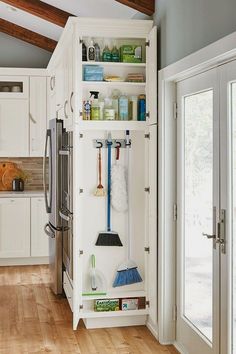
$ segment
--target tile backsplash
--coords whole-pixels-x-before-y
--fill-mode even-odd
[[[11,162],[16,163],[19,168],[25,172],[27,176],[27,180],[25,183],[25,190],[34,190],[34,191],[43,189],[43,158],[39,157],[35,157],[25,158],[17,157],[19,158],[0,158],[0,162]]]

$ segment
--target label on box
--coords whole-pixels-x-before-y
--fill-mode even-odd
[[[122,299],[122,308],[121,306],[122,311],[133,310],[137,310],[138,308],[138,298],[134,298],[132,299]]]
[[[118,311],[120,310],[119,305],[119,299],[104,299],[100,300],[95,300],[94,305],[94,310],[98,312],[111,311]]]

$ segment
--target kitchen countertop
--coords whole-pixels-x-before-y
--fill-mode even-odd
[[[29,190],[21,192],[11,191],[0,191],[0,198],[15,198],[19,197],[23,198],[30,197],[42,197],[44,196],[44,192],[42,191],[27,191]]]

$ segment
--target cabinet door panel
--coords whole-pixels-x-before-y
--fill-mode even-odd
[[[44,144],[46,132],[47,106],[46,97],[46,77],[31,77],[30,80],[30,156],[43,156],[44,148]]]
[[[26,198],[2,198],[0,201],[0,258],[7,258],[26,257],[30,256],[30,199]]]
[[[147,109],[150,113],[150,117],[148,123],[149,125],[157,123],[157,28],[153,27],[148,37],[149,43],[150,41],[149,47],[147,47],[147,90],[148,94],[147,103]]]
[[[49,242],[48,237],[45,233],[44,231],[44,227],[47,222],[47,215],[45,210],[45,206],[44,199],[42,198],[31,198],[31,256],[36,257],[40,257],[49,256]]]
[[[0,99],[0,156],[2,157],[6,156],[9,157],[13,156],[21,157],[25,157],[29,156],[29,107],[28,100],[8,99]]]

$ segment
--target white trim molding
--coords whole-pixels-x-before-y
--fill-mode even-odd
[[[176,308],[176,238],[176,223],[174,216],[174,205],[176,202],[176,162],[176,115],[174,103],[176,102],[176,82],[180,81],[236,59],[236,31],[220,40],[206,47],[159,71],[159,94],[158,105],[159,109],[158,130],[158,200],[158,274],[158,327],[159,340],[161,344],[174,344],[177,348],[176,337],[176,322],[175,318]]]

